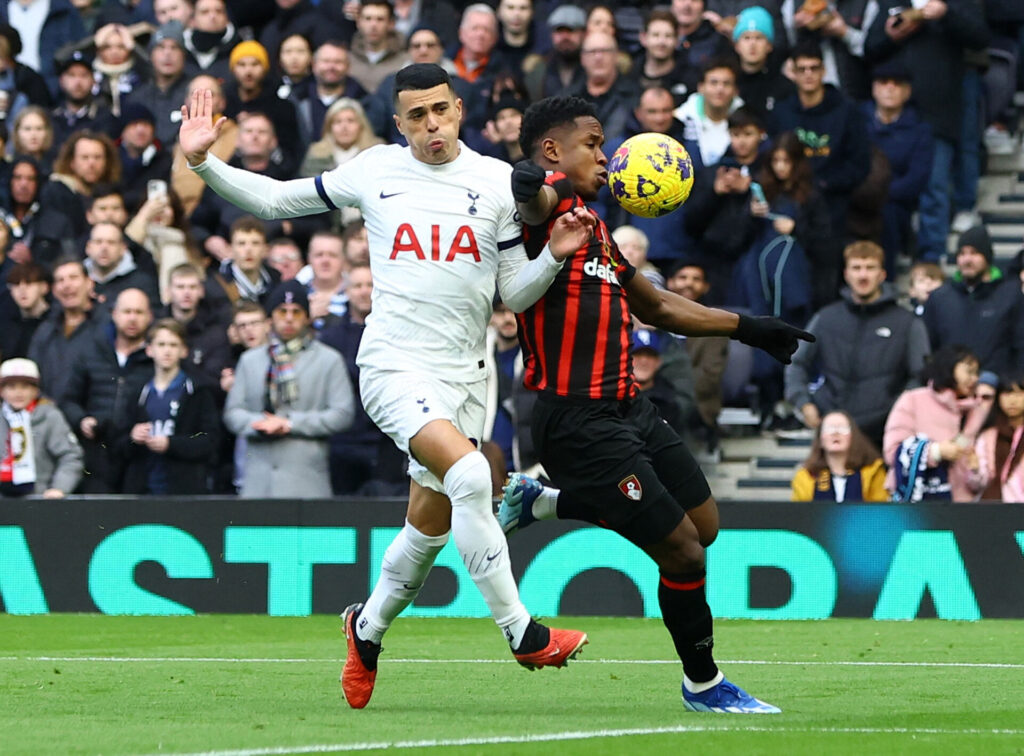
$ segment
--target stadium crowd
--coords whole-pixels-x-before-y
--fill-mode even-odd
[[[232,165],[279,179],[319,176],[380,143],[404,143],[392,120],[394,74],[409,62],[441,64],[465,102],[461,139],[471,149],[513,163],[524,158],[518,137],[525,108],[542,97],[570,93],[594,103],[604,128],[606,156],[637,132],[660,132],[682,141],[692,157],[696,181],[689,201],[675,213],[654,220],[627,216],[606,191],[595,205],[627,258],[655,284],[705,304],[784,319],[816,334],[787,368],[724,337],[683,339],[634,324],[634,366],[638,381],[668,422],[706,452],[717,449],[722,403],[744,402],[759,413],[765,430],[810,429],[812,453],[793,481],[794,498],[835,500],[1024,500],[1024,250],[1001,268],[975,205],[984,156],[1016,150],[1014,93],[1024,78],[1024,4],[1008,0],[699,0],[589,4],[500,0],[491,4],[435,0],[15,0],[0,6],[0,270],[7,287],[0,294],[1,495],[238,493],[243,496],[405,495],[404,459],[361,409],[355,358],[374,285],[362,218],[351,208],[285,221],[260,222],[219,197],[189,170],[176,140],[182,105],[195,89],[212,89],[215,111],[228,119],[212,152]],[[484,450],[492,464],[495,491],[510,470],[539,471],[528,426],[533,397],[524,388],[515,317],[498,301],[491,324],[491,376]],[[894,283],[909,265],[909,287],[901,292]]]

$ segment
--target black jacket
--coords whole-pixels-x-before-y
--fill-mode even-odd
[[[1018,280],[1006,278],[994,267],[992,280],[978,284],[975,288],[969,290],[958,272],[929,296],[923,315],[933,350],[946,345],[959,344],[969,347],[978,358],[982,369],[1000,373],[1012,368],[1024,368],[1024,300]]]
[[[219,443],[220,428],[219,415],[211,388],[186,374],[185,392],[175,417],[174,433],[169,438],[168,450],[163,455],[166,463],[169,495],[200,495],[209,493],[208,477]],[[132,443],[129,432],[135,424],[149,422],[145,407],[148,390],[148,379],[139,392],[127,426],[119,434],[113,445],[114,452],[125,460],[123,494],[149,494],[147,462],[153,453],[147,447]]]
[[[227,335],[231,313],[224,300],[220,303],[210,303],[204,298],[200,302],[195,315],[185,326],[189,355],[183,364],[190,376],[214,387],[218,393],[221,370],[234,364]],[[169,305],[157,311],[156,318],[173,318]]]
[[[90,347],[93,342],[92,335],[94,330],[110,321],[108,311],[100,306],[94,305],[83,322],[69,335],[65,337],[63,311],[59,304],[55,304],[33,335],[29,345],[28,358],[34,361],[40,369],[40,386],[42,393],[56,400],[63,394],[68,383],[72,367],[78,362],[77,356],[80,349]]]

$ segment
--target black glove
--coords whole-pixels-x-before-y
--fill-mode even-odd
[[[533,199],[540,191],[546,179],[546,170],[531,160],[525,159],[515,163],[511,176],[511,185],[513,195],[516,201],[526,203]]]
[[[775,317],[767,316],[753,316],[740,315],[738,325],[733,335],[735,339],[750,346],[762,349],[784,364],[790,364],[792,356],[799,345],[799,340],[813,342],[817,340],[812,333],[796,328]]]

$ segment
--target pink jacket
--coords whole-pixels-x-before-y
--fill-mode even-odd
[[[1001,476],[1003,471],[996,469],[995,454],[997,429],[993,427],[982,431],[975,444],[975,449],[978,456],[979,468],[972,481],[978,491],[983,491],[991,479]],[[1003,502],[1024,503],[1024,460],[1013,469],[1009,470],[1006,479],[1001,482],[1001,498]],[[1024,429],[1018,428],[1013,438],[1014,444],[1024,443]]]
[[[891,468],[895,462],[897,450],[904,440],[918,434],[923,434],[931,441],[939,442],[951,440],[962,434],[972,445],[987,415],[989,408],[971,400],[958,402],[954,390],[948,389],[937,391],[928,386],[905,391],[897,400],[886,421],[883,439],[883,456],[890,469],[886,482],[887,489],[892,492],[895,482],[895,475]],[[964,454],[949,468],[949,478],[953,501],[966,502],[977,500],[977,495],[968,484],[970,469],[968,465],[968,454]],[[966,421],[961,430],[961,422],[966,416]],[[934,466],[929,459],[928,466]]]

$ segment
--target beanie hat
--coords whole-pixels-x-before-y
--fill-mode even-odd
[[[146,106],[139,102],[130,101],[123,105],[119,120],[121,129],[134,122],[143,121],[155,126],[156,120],[151,110]]]
[[[751,6],[741,11],[737,17],[737,22],[734,28],[732,38],[735,43],[744,32],[758,32],[765,36],[769,43],[774,43],[774,22],[769,12],[760,6]]]
[[[249,40],[241,42],[232,49],[229,59],[229,67],[233,68],[240,59],[244,57],[255,57],[260,63],[264,69],[269,70],[270,66],[269,56],[266,49],[258,42]]]
[[[160,26],[153,35],[150,42],[150,48],[151,50],[164,40],[170,40],[175,42],[180,48],[184,49],[184,27],[181,21],[175,19],[171,19]]]
[[[4,361],[0,366],[0,385],[13,380],[23,380],[38,386],[40,379],[40,375],[38,367],[34,361],[23,358],[14,358]]]
[[[309,316],[309,307],[307,287],[303,284],[293,279],[280,283],[271,293],[266,304],[267,313],[271,313],[278,307],[287,304],[295,304],[305,311],[306,315]]]
[[[499,97],[497,101],[491,104],[489,116],[493,120],[502,110],[509,109],[515,109],[521,114],[525,113],[528,103],[516,95],[514,91],[506,90]]]
[[[993,260],[994,254],[991,238],[986,228],[982,225],[977,225],[960,234],[958,245],[958,249],[968,246],[972,247],[985,257],[986,260],[991,264]]]

